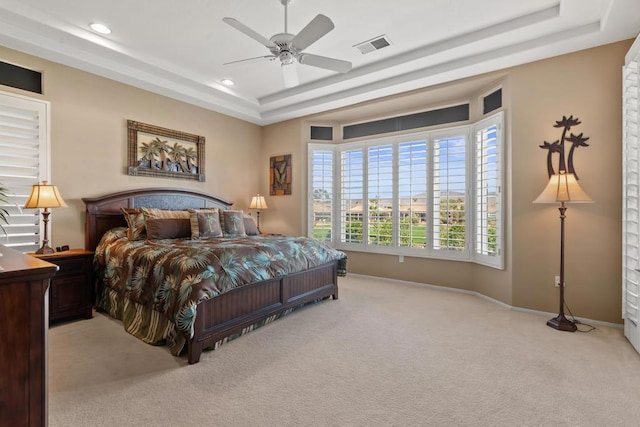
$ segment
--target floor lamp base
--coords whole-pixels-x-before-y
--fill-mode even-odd
[[[554,318],[547,321],[548,326],[558,330],[573,332],[577,331],[577,326],[571,321],[566,318],[564,314],[560,314]]]

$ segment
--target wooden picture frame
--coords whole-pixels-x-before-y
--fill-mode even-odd
[[[205,161],[205,137],[129,120],[127,120],[128,150],[128,175],[179,178],[196,180],[201,182],[205,181],[204,165]]]
[[[291,158],[291,154],[287,155],[275,156],[270,158],[270,195],[274,196],[283,195],[291,195],[291,183],[292,179]]]

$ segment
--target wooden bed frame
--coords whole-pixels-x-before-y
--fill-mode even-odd
[[[240,287],[198,304],[193,338],[187,337],[189,364],[197,363],[204,348],[214,345],[217,341],[239,332],[249,326],[302,304],[321,298],[338,298],[337,275],[337,261],[304,271]],[[213,208],[228,209],[234,203],[208,194],[189,190],[166,188],[152,188],[120,192],[94,198],[83,198],[86,208],[86,218],[85,245],[88,250],[95,250],[103,234],[111,228],[128,226],[120,208],[137,208],[146,207],[162,209],[181,210],[192,208]]]

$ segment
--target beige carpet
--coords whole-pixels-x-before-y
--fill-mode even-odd
[[[545,326],[546,318],[510,310],[472,295],[353,276],[340,280],[340,299],[314,304],[203,355],[199,364],[188,367],[185,358],[173,358],[166,348],[149,346],[126,334],[119,323],[99,313],[91,320],[74,321],[51,328],[49,337],[49,406],[50,426],[476,426],[640,426],[640,357],[625,339],[620,329],[601,327],[590,333],[564,333]]]

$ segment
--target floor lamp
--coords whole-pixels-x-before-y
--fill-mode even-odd
[[[44,235],[41,248],[36,251],[36,254],[49,254],[54,252],[52,248],[48,245],[48,236],[49,208],[66,207],[66,204],[60,195],[56,186],[48,184],[48,181],[42,181],[42,184],[37,184],[33,185],[31,193],[24,207],[27,209],[32,209],[43,208],[42,212],[44,227]]]
[[[593,202],[591,198],[582,190],[578,183],[574,174],[560,171],[560,173],[551,175],[550,179],[546,187],[533,203],[561,203],[559,208],[561,225],[560,232],[560,291],[559,312],[558,316],[547,321],[547,325],[558,330],[574,332],[577,328],[575,324],[564,316],[564,285],[565,281],[564,258],[564,231],[565,213],[567,209],[564,203],[586,203]]]

